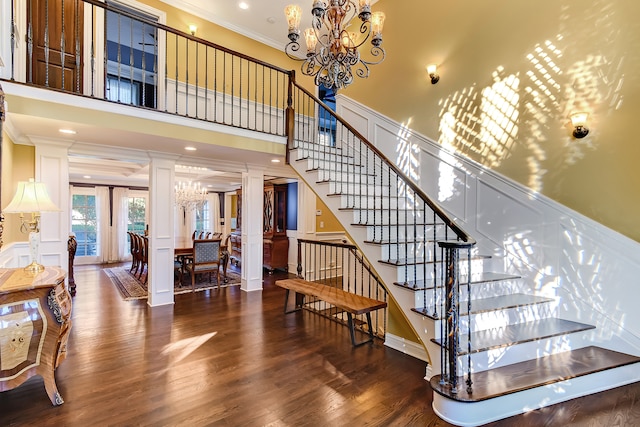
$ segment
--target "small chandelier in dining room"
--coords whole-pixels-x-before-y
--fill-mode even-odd
[[[371,13],[370,0],[358,0],[359,8],[354,0],[314,0],[312,8],[312,27],[305,30],[304,34],[307,50],[305,59],[295,55],[300,48],[298,41],[300,34],[299,26],[302,12],[298,5],[290,5],[285,8],[285,13],[288,23],[288,37],[290,41],[285,48],[285,52],[291,59],[303,61],[301,68],[303,74],[313,76],[316,85],[332,88],[336,91],[353,83],[354,74],[361,78],[369,77],[369,66],[381,63],[385,57],[385,52],[382,46],[382,32],[385,16],[382,12]],[[361,56],[360,48],[370,39],[371,45],[371,60],[365,59]],[[360,20],[359,30],[356,23],[351,24],[356,15]]]
[[[175,202],[176,206],[183,208],[185,212],[189,212],[201,208],[205,201],[206,201],[207,191],[204,187],[201,187],[200,183],[189,180],[186,182],[178,182],[175,186]]]

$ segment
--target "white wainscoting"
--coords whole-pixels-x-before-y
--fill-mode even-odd
[[[342,95],[337,95],[337,112],[391,159],[468,232],[478,240],[478,252],[493,255],[493,267],[498,271],[522,275],[522,287],[531,293],[556,297],[559,316],[596,325],[591,339],[615,350],[640,354],[640,311],[636,308],[640,296],[640,244],[552,200],[498,174],[458,154],[448,151],[436,142],[428,139]]]

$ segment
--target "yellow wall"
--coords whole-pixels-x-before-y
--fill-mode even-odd
[[[368,80],[359,79],[343,93],[432,139],[639,242],[640,230],[634,213],[640,211],[640,170],[637,166],[640,150],[635,133],[635,122],[640,106],[637,52],[640,47],[640,28],[637,24],[640,2],[624,0],[601,0],[479,1],[432,2],[381,0],[372,8],[386,13],[384,41],[388,56],[383,63],[372,67]],[[577,141],[571,137],[569,114],[577,109],[589,112],[590,135]],[[425,70],[428,63],[438,63],[441,79],[435,86],[429,82]]]
[[[6,133],[2,134],[2,160],[1,171],[2,199],[0,202],[2,208],[6,207],[10,202],[16,190],[18,181],[25,181],[30,178],[34,178],[35,168],[35,147],[31,146],[17,145],[12,142]],[[24,241],[27,239],[26,235],[20,232],[20,223],[18,214],[7,214],[5,216],[3,239],[4,244],[19,241]]]
[[[316,210],[321,211],[321,215],[316,215],[316,232],[340,232],[344,231],[344,229],[338,220],[329,209],[326,205],[321,199],[317,197],[316,200]]]

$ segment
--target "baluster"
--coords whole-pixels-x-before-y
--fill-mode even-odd
[[[65,37],[65,9],[64,0],[61,0],[61,23],[60,46],[60,50],[61,72],[61,85],[60,89],[65,90],[65,59],[66,54]]]
[[[45,86],[48,87],[49,85],[49,0],[45,0],[45,20],[44,43],[45,67]]]
[[[81,58],[80,46],[79,27],[79,10],[80,4],[79,0],[75,0],[75,5],[74,9],[75,17],[74,15],[75,29],[75,57],[76,79],[76,93],[80,93],[80,80],[81,66],[80,62]]]
[[[29,15],[27,33],[27,43],[28,65],[29,69],[28,74],[28,83],[33,83],[33,7],[32,0],[29,0]],[[11,46],[12,52],[12,81],[14,77],[14,68],[13,64],[15,39],[15,22],[12,25],[12,42]],[[14,8],[12,4],[12,23],[14,19]]]
[[[141,105],[146,106],[146,50],[146,46],[144,43],[146,31],[145,24],[146,23],[142,22],[142,43],[141,48],[142,52],[141,57],[141,68],[142,68],[141,72],[142,84],[141,83],[142,88]],[[157,39],[153,42],[155,47],[157,43]],[[133,51],[133,49],[130,50]]]

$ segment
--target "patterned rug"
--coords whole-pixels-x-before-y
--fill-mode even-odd
[[[148,290],[147,285],[143,283],[136,277],[129,272],[129,266],[125,267],[107,268],[103,270],[118,290],[124,300],[147,299]],[[215,280],[211,282],[208,281],[209,277],[208,274],[200,274],[196,276],[196,292],[217,288],[217,284]],[[174,294],[180,294],[192,292],[190,275],[184,275],[181,284],[176,281],[174,284]],[[221,283],[221,288],[240,285],[241,280],[240,275],[232,271],[227,271],[227,283]],[[146,277],[143,273],[142,280]]]

